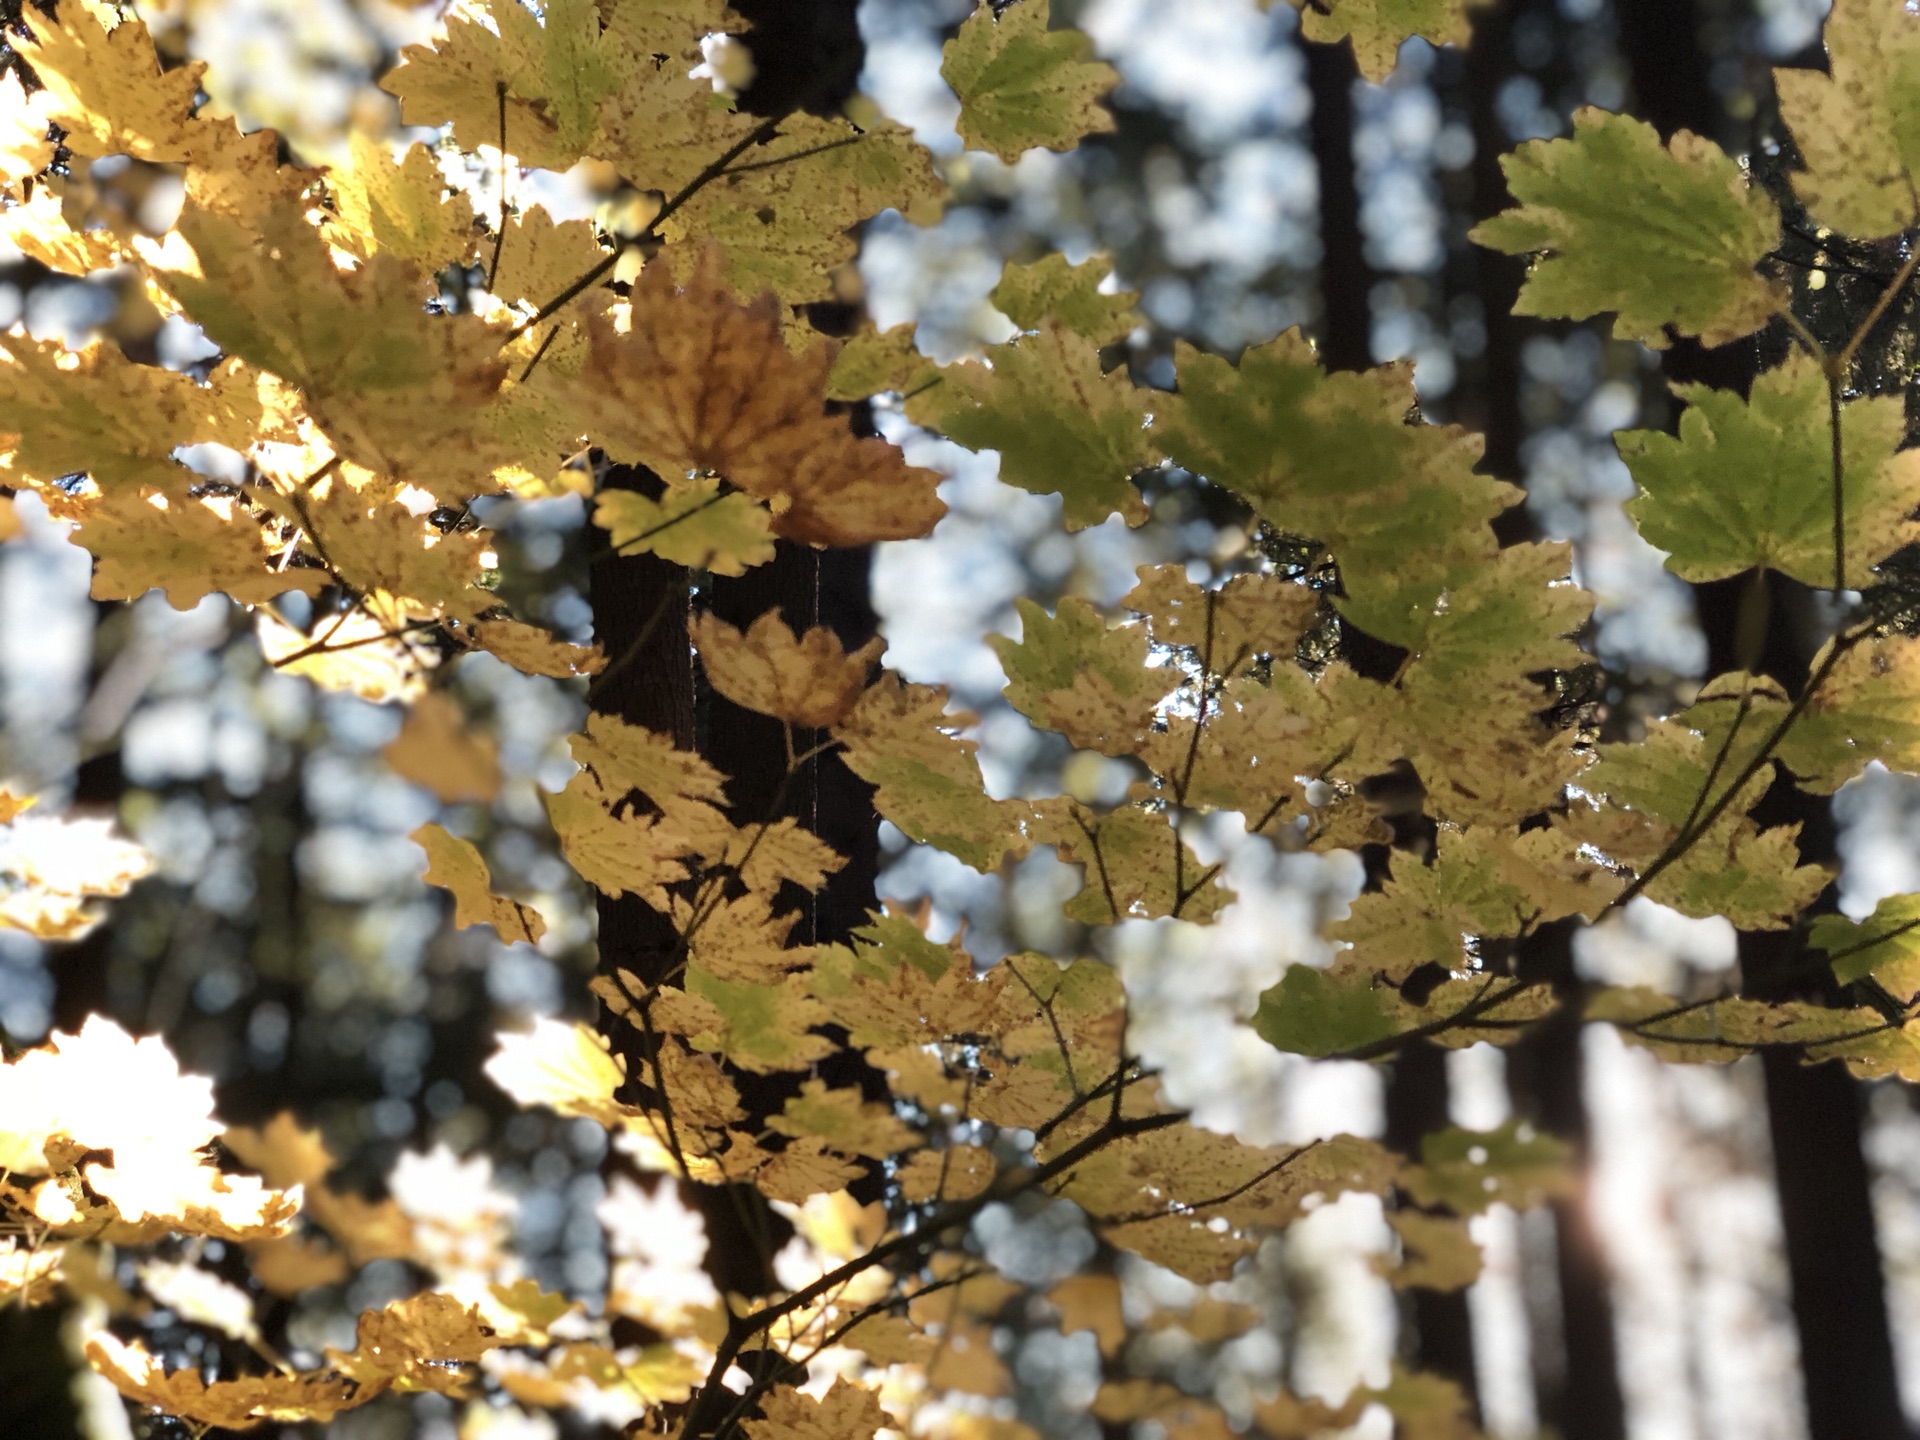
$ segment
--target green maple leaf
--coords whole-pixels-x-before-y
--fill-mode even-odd
[[[608,490],[598,496],[592,521],[607,532],[617,552],[624,555],[654,553],[673,563],[734,577],[773,558],[775,551],[769,511],[756,499],[737,490],[722,493],[719,479],[707,478],[670,486],[658,501],[631,490]]]
[[[1356,64],[1363,77],[1377,84],[1385,80],[1394,67],[1401,43],[1416,35],[1436,45],[1466,45],[1470,36],[1469,8],[1486,5],[1490,0],[1333,0],[1310,4],[1302,0],[1288,0],[1302,12],[1302,33],[1310,42],[1331,43],[1350,37]]]
[[[1000,451],[1002,480],[1036,494],[1060,493],[1068,529],[1084,529],[1118,513],[1135,526],[1148,517],[1130,477],[1158,459],[1147,429],[1147,395],[1130,383],[1123,369],[1103,374],[1095,345],[1055,321],[1033,334],[988,350],[991,368],[973,363],[952,366],[943,373],[945,408],[936,425],[946,436],[971,449]]]
[[[1539,255],[1515,305],[1515,314],[1578,319],[1614,311],[1616,334],[1662,348],[1667,326],[1716,346],[1761,328],[1782,305],[1785,291],[1753,270],[1779,241],[1778,209],[1764,193],[1748,186],[1739,164],[1712,142],[1682,130],[1663,148],[1653,127],[1640,120],[1588,107],[1575,113],[1573,138],[1531,141],[1501,159],[1504,174],[1519,205],[1478,225],[1469,238],[1504,253]]]
[[[1463,1216],[1480,1213],[1496,1202],[1523,1209],[1552,1196],[1568,1193],[1572,1186],[1567,1146],[1551,1135],[1537,1134],[1518,1121],[1510,1121],[1497,1129],[1481,1132],[1456,1127],[1424,1136],[1421,1147],[1422,1164],[1404,1173],[1402,1184],[1422,1205],[1444,1205]]]
[[[1145,626],[1110,627],[1090,602],[1076,596],[1063,599],[1055,616],[1024,596],[1015,602],[1022,620],[1022,640],[998,636],[988,637],[1010,679],[1004,693],[1012,704],[1037,724],[1064,734],[1077,745],[1115,755],[1132,753],[1151,724],[1157,704],[1180,679],[1178,670],[1147,667],[1147,636]]]
[[[1871,976],[1903,1004],[1920,992],[1920,895],[1897,895],[1884,898],[1867,918],[1858,922],[1839,915],[1815,916],[1808,929],[1808,945],[1827,954],[1836,980],[1844,985]]]
[[[1102,293],[1098,287],[1111,275],[1111,265],[1103,255],[1071,267],[1064,256],[1056,252],[1030,264],[1008,263],[988,300],[1022,330],[1038,330],[1049,317],[1099,346],[1120,340],[1142,322],[1136,308],[1137,292]]]
[[[1699,385],[1675,387],[1687,404],[1676,437],[1653,431],[1619,431],[1615,443],[1643,493],[1626,507],[1646,541],[1670,553],[1666,568],[1692,582],[1719,579],[1756,566],[1770,567],[1812,586],[1832,586],[1834,577],[1832,462],[1827,382],[1813,359],[1797,354],[1785,364],[1758,377],[1745,401],[1736,394]],[[1844,407],[1841,419],[1846,578],[1851,587],[1872,582],[1872,567],[1920,535],[1920,527],[1908,518],[1920,503],[1920,452],[1896,453],[1905,433],[1904,405],[1898,396],[1860,398]]]
[[[1292,964],[1278,983],[1262,993],[1251,1024],[1257,1034],[1278,1050],[1318,1058],[1346,1055],[1426,1026],[1437,1026],[1433,1042],[1452,1048],[1485,1041],[1503,1046],[1519,1038],[1521,1026],[1550,1012],[1556,1005],[1547,986],[1532,986],[1514,992],[1454,1026],[1444,1027],[1446,1020],[1485,1000],[1488,986],[1503,983],[1496,977],[1479,975],[1445,981],[1420,1005],[1414,1005],[1370,966],[1348,955],[1325,969]]]
[[[1863,240],[1891,235],[1915,223],[1914,176],[1920,172],[1920,17],[1909,6],[1884,0],[1837,0],[1824,26],[1830,73],[1801,69],[1778,69],[1773,72],[1781,110],[1807,169],[1793,176],[1794,189],[1820,223],[1851,237]]]
[[[1920,639],[1888,637],[1853,646],[1834,667],[1779,746],[1780,757],[1805,788],[1821,794],[1831,793],[1861,773],[1870,761],[1878,760],[1889,769],[1903,773],[1920,773]]]
[[[991,0],[984,0],[944,48],[941,75],[960,98],[959,134],[969,149],[991,151],[1009,164],[1030,148],[1071,149],[1086,135],[1114,130],[1114,120],[1097,102],[1118,83],[1117,71],[1103,62],[1086,60],[1091,45],[1084,34],[1072,29],[1049,30],[1049,0],[1018,0],[996,15]]]
[[[1414,403],[1411,366],[1399,363],[1360,373],[1325,373],[1301,333],[1290,331],[1266,345],[1247,350],[1237,367],[1183,345],[1176,349],[1178,394],[1156,398],[1155,434],[1167,454],[1182,466],[1242,495],[1278,528],[1326,543],[1341,567],[1343,613],[1369,633],[1401,645],[1417,644],[1439,594],[1463,567],[1490,559],[1497,548],[1488,522],[1519,495],[1512,487],[1473,473],[1482,442],[1459,428],[1407,422]]]

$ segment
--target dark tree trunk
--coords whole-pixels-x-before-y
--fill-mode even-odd
[[[1310,132],[1319,190],[1321,319],[1316,333],[1322,363],[1330,370],[1362,370],[1370,365],[1370,294],[1375,277],[1366,260],[1360,222],[1360,203],[1353,149],[1352,89],[1357,77],[1352,51],[1346,43],[1332,45],[1303,42],[1312,107]]]
[[[878,827],[869,789],[834,757],[816,758],[789,781],[784,727],[703,690],[690,650],[686,625],[697,600],[721,619],[742,628],[772,608],[797,630],[826,624],[851,648],[873,636],[876,621],[867,597],[867,551],[818,552],[782,541],[773,561],[735,579],[707,577],[696,598],[696,575],[653,556],[618,556],[604,549],[593,564],[590,585],[597,635],[615,670],[592,690],[592,709],[670,735],[678,746],[697,750],[725,775],[732,821],[747,826],[780,816],[793,816],[847,859],[821,896],[784,896],[800,912],[794,942],[842,939],[872,909]],[[795,109],[831,110],[852,94],[862,49],[852,0],[800,5],[745,0],[737,8],[754,24],[746,39],[754,54],[756,77],[740,101],[744,110],[769,116]],[[705,1216],[709,1240],[708,1269],[722,1290],[757,1296],[779,1288],[769,1263],[790,1230],[751,1187],[688,1187],[688,1198]],[[678,937],[668,919],[634,897],[598,900],[601,970],[628,969],[651,984],[679,960]],[[755,1117],[776,1111],[792,1086],[777,1077],[742,1077],[742,1102]],[[615,1044],[636,1072],[646,1044],[638,1032],[607,1017]],[[657,493],[660,479],[642,470],[618,470],[605,483]],[[847,1056],[827,1079],[834,1084],[869,1083],[857,1056]],[[795,737],[795,751],[805,751],[821,737],[803,732]]]
[[[1901,1410],[1867,1170],[1861,1150],[1861,1089],[1837,1062],[1809,1068],[1784,1051],[1763,1057],[1769,1120],[1812,1440],[1889,1440],[1909,1433]],[[1709,62],[1699,41],[1700,12],[1693,0],[1620,0],[1620,20],[1637,112],[1667,135],[1679,128],[1743,144],[1709,84]],[[1696,604],[1712,671],[1741,668],[1761,670],[1793,688],[1805,679],[1816,629],[1809,591],[1773,576],[1764,595],[1753,592],[1751,576],[1696,587]],[[1806,955],[1801,930],[1740,936],[1742,989],[1763,998],[1836,994]],[[1778,361],[1785,342],[1777,335],[1706,351],[1692,343],[1674,346],[1662,365],[1668,376],[1744,389],[1761,365]],[[1801,824],[1800,850],[1806,863],[1831,863],[1836,857],[1830,802],[1780,781],[1763,802],[1756,816],[1767,824]],[[1742,611],[1767,617],[1763,635],[1741,622]],[[1830,890],[1814,909],[1832,909]]]

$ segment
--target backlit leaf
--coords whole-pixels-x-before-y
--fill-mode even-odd
[[[1781,111],[1806,168],[1792,177],[1795,191],[1819,223],[1862,241],[1889,235],[1911,226],[1915,220],[1914,175],[1920,167],[1920,17],[1903,4],[1884,4],[1871,0],[1837,0],[1822,30],[1829,61],[1828,74],[1812,69],[1776,69],[1773,73]]]
[[[1140,296],[1134,291],[1102,292],[1101,287],[1111,274],[1110,261],[1100,255],[1072,267],[1057,251],[1029,264],[1008,263],[988,299],[1023,331],[1038,331],[1050,318],[1099,347],[1119,341],[1143,322],[1135,307]]]
[[[491,892],[489,871],[478,849],[435,824],[423,825],[409,836],[427,852],[429,864],[425,877],[426,883],[450,890],[455,900],[455,925],[463,928],[477,923],[490,926],[503,943],[537,943],[547,927],[543,918],[531,906]]]
[[[1117,72],[1103,62],[1087,60],[1091,42],[1077,30],[1049,28],[1049,0],[1019,0],[997,11],[989,0],[984,0],[944,47],[941,75],[960,98],[959,133],[968,148],[991,151],[1010,164],[1029,148],[1072,149],[1085,135],[1112,131],[1114,120],[1098,103],[1118,82]]]
[[[1148,396],[1130,383],[1123,369],[1103,374],[1094,344],[1053,321],[1034,334],[988,350],[988,365],[967,363],[944,370],[937,429],[969,449],[999,451],[1002,480],[1035,494],[1060,493],[1069,530],[1098,524],[1117,512],[1133,526],[1147,518],[1144,506],[1131,477],[1158,459],[1147,430]]]
[[[1920,992],[1920,895],[1895,895],[1882,899],[1870,915],[1858,922],[1839,915],[1814,916],[1808,930],[1808,946],[1826,953],[1836,980],[1844,985],[1870,976],[1904,1005]]]
[[[844,719],[865,687],[868,673],[885,648],[885,641],[877,637],[849,654],[831,630],[817,625],[797,637],[774,610],[758,617],[744,633],[710,614],[700,614],[688,624],[708,679],[718,693],[744,707],[801,727],[826,728]]]
[[[621,554],[653,553],[670,562],[733,577],[773,558],[775,551],[771,517],[765,505],[743,492],[723,489],[720,479],[697,478],[668,487],[659,501],[630,490],[604,490],[598,494],[592,521],[609,532],[610,541]]]
[[[1811,585],[1831,587],[1834,576],[1833,494],[1827,384],[1817,364],[1797,351],[1784,364],[1757,377],[1745,402],[1735,393],[1692,384],[1677,391],[1688,402],[1676,437],[1653,431],[1620,432],[1615,440],[1642,493],[1626,506],[1647,541],[1671,553],[1666,567],[1693,582],[1718,579],[1759,564]],[[1873,566],[1920,535],[1920,526],[1908,518],[1920,503],[1920,452],[1897,452],[1906,429],[1902,404],[1894,397],[1864,397],[1845,405],[1842,416],[1846,583],[1855,587],[1871,583]]]
[[[1577,319],[1614,311],[1616,335],[1663,347],[1667,328],[1717,346],[1764,326],[1784,301],[1784,290],[1756,274],[1754,267],[1779,242],[1780,222],[1773,200],[1749,184],[1739,165],[1711,141],[1682,130],[1663,148],[1654,127],[1641,120],[1588,107],[1575,112],[1573,138],[1529,141],[1500,162],[1518,206],[1479,224],[1470,238],[1507,254],[1539,254],[1515,307],[1518,314]]]
[[[1415,35],[1436,45],[1466,46],[1471,33],[1470,9],[1487,4],[1490,0],[1330,0],[1323,4],[1289,0],[1301,13],[1301,31],[1305,38],[1316,43],[1334,43],[1350,37],[1360,75],[1375,83],[1383,82],[1394,68],[1401,43]]]
[[[399,775],[431,791],[443,804],[467,800],[491,803],[498,794],[501,782],[497,750],[492,740],[467,729],[459,703],[443,691],[426,693],[410,707],[400,733],[381,753]]]

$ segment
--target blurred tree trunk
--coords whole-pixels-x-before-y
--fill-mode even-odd
[[[1349,45],[1303,44],[1312,101],[1311,141],[1319,184],[1321,314],[1316,337],[1322,361],[1331,370],[1361,370],[1371,365],[1371,292],[1376,278],[1365,253],[1353,142],[1353,91],[1358,75]],[[1472,1331],[1465,1293],[1415,1289],[1402,1296],[1402,1349],[1411,1363],[1456,1381],[1471,1398],[1476,1392]],[[1388,1081],[1386,1142],[1416,1156],[1422,1136],[1449,1124],[1449,1100],[1444,1051],[1416,1042],[1397,1055]],[[1377,885],[1385,877],[1385,856],[1371,857],[1369,885]]]

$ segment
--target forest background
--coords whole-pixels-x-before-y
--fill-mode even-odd
[[[952,197],[932,225],[886,213],[863,228],[856,287],[879,327],[916,321],[921,351],[947,362],[1012,333],[989,297],[1007,261],[1110,255],[1116,284],[1141,298],[1125,361],[1144,383],[1170,382],[1176,334],[1228,354],[1303,324],[1332,370],[1409,358],[1424,416],[1486,433],[1486,472],[1525,483],[1513,534],[1575,541],[1579,580],[1600,598],[1591,643],[1615,674],[1609,737],[1676,707],[1735,653],[1739,590],[1680,582],[1632,529],[1613,431],[1671,426],[1670,381],[1744,384],[1755,345],[1652,351],[1592,324],[1512,317],[1524,263],[1469,244],[1466,231],[1510,204],[1497,158],[1525,140],[1567,134],[1580,104],[1622,110],[1781,166],[1770,67],[1822,65],[1817,3],[1508,0],[1475,9],[1468,49],[1408,41],[1383,79],[1361,79],[1348,46],[1304,43],[1293,11],[1222,0],[1171,7],[1117,0],[1055,6],[1119,72],[1111,132],[1005,164],[960,148],[938,65],[966,7],[875,0],[821,8],[806,44],[859,64],[859,88],[940,155]],[[1561,1022],[1509,1054],[1415,1048],[1390,1068],[1280,1055],[1242,1023],[1289,963],[1325,960],[1317,924],[1337,918],[1363,879],[1356,866],[1247,847],[1229,867],[1241,903],[1200,935],[1164,926],[1082,936],[1059,912],[1079,881],[1043,851],[989,878],[884,833],[877,886],[977,957],[1093,948],[1120,967],[1136,1005],[1131,1044],[1209,1124],[1273,1144],[1346,1131],[1409,1147],[1447,1120],[1488,1131],[1518,1115],[1569,1142],[1582,1185],[1552,1205],[1475,1221],[1488,1268],[1464,1295],[1397,1294],[1374,1261],[1397,1245],[1375,1198],[1347,1196],[1265,1248],[1232,1297],[1259,1320],[1223,1337],[1172,1329],[1155,1338],[1160,1372],[1229,1397],[1275,1379],[1328,1398],[1387,1381],[1393,1357],[1455,1378],[1496,1436],[1893,1436],[1920,1417],[1920,1128],[1907,1087],[1769,1054],[1715,1070],[1656,1066],[1604,1027]],[[466,713],[498,747],[498,796],[452,799],[461,833],[483,840],[498,888],[536,904],[547,926],[537,947],[450,927],[410,834],[444,812],[389,754],[402,713],[264,668],[250,619],[220,596],[181,612],[156,593],[130,607],[89,602],[87,559],[26,499],[0,560],[0,761],[46,809],[112,815],[156,863],[84,940],[52,946],[0,931],[0,1028],[11,1051],[101,1014],[166,1041],[185,1069],[215,1078],[223,1120],[258,1125],[289,1105],[327,1136],[343,1187],[380,1187],[452,1230],[501,1230],[543,1289],[590,1294],[605,1285],[606,1135],[593,1122],[519,1110],[481,1071],[499,1035],[540,1017],[592,1014],[593,913],[553,846],[534,786],[563,784],[578,706],[476,656],[453,682]],[[1018,632],[1013,599],[1119,601],[1141,564],[1230,556],[1236,524],[1199,506],[1170,525],[1059,530],[1057,504],[1000,485],[992,463],[880,415],[914,462],[943,470],[949,515],[933,538],[876,546],[870,580],[892,667],[980,712],[981,757],[993,792],[1105,795],[1112,773],[1017,716],[986,634]],[[431,10],[189,3],[141,12],[168,60],[207,59],[212,103],[322,161],[348,155],[350,135],[419,140],[372,82],[435,26]],[[22,257],[0,271],[0,320],[77,344],[97,334],[168,365],[193,364],[200,341],[117,271],[78,280]],[[499,541],[501,589],[519,612],[585,642],[594,532],[579,500],[517,506]],[[59,1311],[9,1309],[0,1354],[0,1410],[38,1434],[111,1433],[120,1401],[84,1387]],[[1876,770],[1841,793],[1830,838],[1850,915],[1920,884],[1915,783]],[[1675,990],[1736,964],[1733,930],[1637,902],[1574,957],[1589,978]],[[1087,1333],[1004,1327],[1005,1410],[1052,1436],[1124,1426],[1086,1413],[1107,1358]],[[1068,1278],[1096,1248],[1059,1206],[984,1214],[976,1243],[1032,1285]],[[558,1421],[469,1411],[433,1393],[342,1415],[330,1434],[549,1434]],[[375,1261],[309,1316],[308,1345],[411,1288],[402,1266]],[[513,203],[632,228],[634,200],[574,185],[513,184]],[[97,165],[94,201],[144,225],[178,201]],[[1808,273],[1880,273],[1884,252],[1803,260]],[[1790,648],[1818,616],[1787,596],[1770,632]],[[1191,1309],[1193,1296],[1143,1270],[1126,1272],[1150,1302]],[[466,176],[478,212],[500,201],[497,179]],[[744,86],[793,69],[769,51]],[[1875,388],[1907,389],[1896,353]]]

